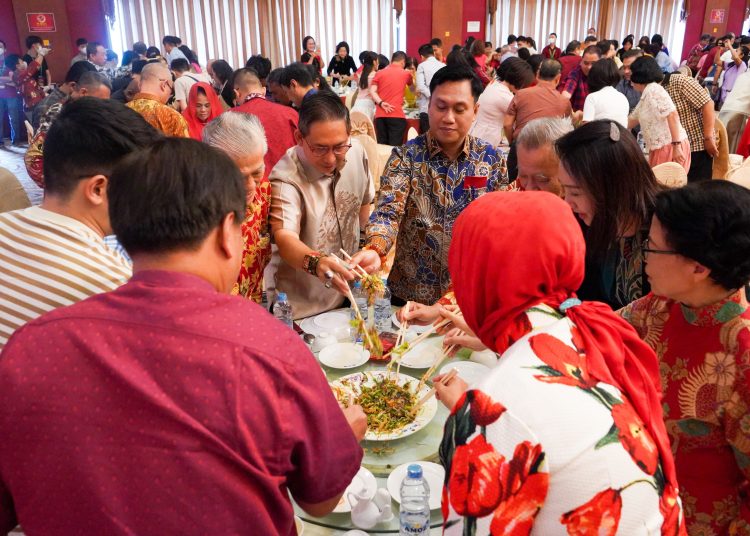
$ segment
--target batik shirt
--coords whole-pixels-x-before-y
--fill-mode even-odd
[[[24,156],[24,163],[30,178],[41,188],[45,187],[43,168],[43,149],[47,134],[52,124],[62,110],[62,108],[67,100],[53,104],[46,110],[41,119],[39,127],[31,141],[27,150]]]
[[[182,115],[174,109],[159,102],[155,96],[144,93],[139,93],[134,96],[133,100],[126,105],[143,116],[146,121],[155,128],[170,137],[181,137],[190,138],[189,131],[187,122]]]
[[[486,142],[468,135],[462,151],[455,160],[449,160],[436,140],[428,133],[419,136],[405,145],[394,148],[383,173],[376,209],[371,216],[367,231],[367,245],[384,257],[395,243],[396,247],[395,261],[388,280],[389,289],[396,297],[427,304],[434,304],[451,286],[447,260],[453,226],[457,217],[470,202],[487,192],[508,188],[508,180],[505,156]]]
[[[659,357],[664,397],[664,414],[673,449],[689,533],[697,535],[750,535],[750,499],[747,494],[750,477],[750,311],[744,289],[715,304],[700,308],[689,308],[677,302],[650,294],[619,311],[636,329],[641,337],[654,349]]]
[[[684,535],[681,510],[676,488],[665,484],[661,461],[654,439],[626,396],[612,385],[595,380],[589,373],[583,342],[574,323],[551,308],[543,304],[522,315],[514,333],[518,340],[504,353],[488,375],[472,386],[455,405],[446,423],[439,455],[447,473],[442,502],[446,534],[537,535]]]
[[[237,283],[233,287],[232,294],[240,295],[253,300],[257,303],[261,303],[263,287],[263,273],[271,257],[271,249],[269,223],[269,214],[271,191],[271,185],[267,177],[264,177],[257,187],[253,199],[248,205],[245,219],[242,224],[242,235],[244,244],[243,259]]]

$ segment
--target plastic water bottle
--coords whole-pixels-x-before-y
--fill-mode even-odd
[[[354,282],[352,290],[352,295],[361,314],[366,323],[368,316],[368,301],[366,292],[362,288],[360,280]],[[356,320],[356,311],[353,303],[350,308],[350,315],[352,320]]]
[[[426,535],[430,533],[430,511],[429,502],[430,492],[428,484],[424,479],[422,467],[417,464],[410,464],[407,469],[407,474],[401,484],[400,493],[401,500],[400,507],[400,536]]]
[[[273,315],[279,320],[291,328],[293,327],[293,320],[292,307],[288,300],[287,296],[285,292],[277,292],[276,301],[273,307]]]
[[[375,324],[379,332],[391,331],[391,318],[392,314],[391,305],[391,293],[387,285],[387,281],[384,279],[382,280],[384,289],[382,296],[376,297],[374,306]]]

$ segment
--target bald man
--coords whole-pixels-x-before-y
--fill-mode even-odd
[[[268,147],[264,160],[268,174],[275,165],[288,149],[296,144],[294,137],[298,121],[298,113],[290,107],[284,106],[270,101],[265,98],[266,90],[255,71],[247,68],[236,70],[233,79],[234,89],[238,106],[234,110],[254,115],[258,117],[265,131]]]
[[[181,114],[166,104],[172,94],[174,84],[172,75],[168,68],[161,63],[155,62],[147,64],[143,69],[141,75],[140,91],[134,96],[133,100],[126,105],[143,116],[146,121],[158,130],[171,137],[189,137],[189,131],[187,123]]]

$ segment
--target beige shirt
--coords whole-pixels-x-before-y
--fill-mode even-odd
[[[323,175],[308,162],[301,147],[297,146],[290,148],[274,167],[269,177],[272,187],[270,219],[273,232],[282,229],[296,233],[301,241],[314,250],[338,255],[340,247],[353,255],[358,249],[360,232],[359,217],[360,208],[373,202],[375,193],[369,170],[366,152],[356,139],[351,139],[352,147],[346,155],[346,162],[342,170],[331,175]],[[276,290],[286,292],[293,309],[294,319],[302,318],[336,308],[342,304],[343,296],[333,289],[326,289],[319,279],[280,260],[275,280]]]

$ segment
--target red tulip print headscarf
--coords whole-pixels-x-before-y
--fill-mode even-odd
[[[202,131],[205,125],[223,112],[223,109],[214,89],[208,83],[202,82],[197,82],[191,86],[188,98],[188,103],[187,108],[183,111],[183,115],[188,124],[190,137],[202,142]],[[203,90],[206,95],[211,107],[209,116],[205,122],[200,121],[197,116],[195,105],[197,98],[199,88]]]
[[[473,202],[459,216],[454,227],[449,255],[449,268],[457,302],[468,324],[486,346],[500,353],[528,331],[518,327],[527,323],[525,311],[542,303],[558,309],[562,302],[574,296],[584,277],[585,243],[579,226],[569,206],[557,196],[544,192],[498,192],[488,194]],[[667,481],[676,486],[674,463],[662,414],[658,361],[653,350],[640,339],[634,329],[606,305],[598,302],[587,302],[567,309],[565,313],[580,331],[590,374],[597,380],[613,385],[625,393],[657,444]]]

